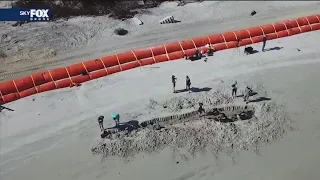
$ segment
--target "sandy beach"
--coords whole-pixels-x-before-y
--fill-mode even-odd
[[[85,83],[80,87],[52,91],[28,97],[5,105],[15,112],[3,110],[0,114],[1,130],[0,145],[0,178],[6,180],[33,179],[48,179],[85,180],[89,179],[154,180],[210,180],[214,179],[261,180],[319,180],[320,124],[319,118],[320,98],[319,91],[320,77],[320,31],[315,31],[266,42],[266,51],[262,52],[260,43],[251,45],[258,53],[247,55],[243,54],[243,48],[220,51],[205,60],[193,61],[180,60],[151,65],[126,71]],[[231,9],[237,2],[216,2],[215,6],[226,12],[223,17],[231,20],[216,23],[218,15],[206,26],[202,26],[217,10],[204,16],[195,16],[189,7],[209,8],[214,2],[193,3],[174,11],[168,3],[154,10],[154,17],[165,9],[182,19],[184,12],[195,18],[184,23],[171,25],[158,31],[142,32],[137,29],[129,37],[113,37],[101,36],[101,40],[91,44],[79,42],[79,46],[62,51],[62,46],[48,46],[57,47],[57,56],[46,62],[55,62],[39,69],[56,67],[58,62],[63,60],[63,65],[85,59],[134,48],[147,46],[210,33],[220,32],[269,23],[284,19],[319,13],[319,4],[315,2],[300,2],[254,2],[252,8],[262,9],[255,20],[240,17],[242,13],[248,13],[247,2],[241,2],[237,9]],[[184,123],[167,125],[167,131],[154,131],[147,128],[113,140],[101,139],[97,118],[101,115],[105,115],[104,127],[111,127],[115,125],[109,114],[117,111],[121,116],[121,123],[132,120],[142,122],[153,118],[179,114],[196,110],[199,102],[203,102],[206,109],[214,108],[208,101],[213,101],[222,106],[245,106],[242,97],[231,99],[231,83],[238,81],[239,93],[243,92],[248,85],[258,94],[250,98],[249,105],[256,108],[256,119],[234,122],[237,132],[232,131],[231,124],[193,117]],[[1,75],[13,72],[18,76],[17,72],[30,73],[30,67],[43,63],[44,59],[22,62],[22,53],[17,55],[17,63],[8,59],[0,66],[11,69]],[[177,89],[185,89],[185,76],[189,76],[192,82],[193,92],[172,93],[171,74],[177,77]],[[101,148],[101,144],[107,144],[107,150],[93,154],[92,149]],[[107,41],[118,41],[119,45],[112,43],[100,46]],[[1,27],[1,31],[10,31],[6,25]],[[273,7],[275,13],[269,13],[267,7]],[[142,20],[147,22],[147,15],[140,15]],[[1,47],[11,47],[10,42]],[[176,29],[176,34],[172,36],[172,29]],[[44,26],[37,31],[46,31]],[[192,24],[201,26],[191,28]],[[26,33],[22,26],[21,33]],[[29,44],[33,41],[26,39]]]

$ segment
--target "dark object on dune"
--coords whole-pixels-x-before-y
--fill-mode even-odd
[[[254,16],[257,12],[254,10],[251,12],[251,16]]]
[[[105,138],[109,136],[111,134],[109,132],[105,131],[104,130],[101,134],[101,138]]]
[[[192,61],[200,60],[203,56],[203,55],[197,48],[193,56],[191,56],[188,58]]]
[[[254,49],[250,46],[246,47],[245,46],[244,53],[248,55],[248,54],[252,54],[255,53]]]
[[[129,34],[128,33],[128,31],[122,28],[117,28],[119,29],[115,29],[114,32],[116,34],[121,36]]]
[[[29,23],[26,21],[17,21],[16,23],[12,24],[13,27],[20,26],[22,26],[24,24]]]
[[[181,0],[180,0],[177,6],[183,6],[187,4],[185,1]]]
[[[201,58],[197,56],[192,56],[188,58],[192,61],[200,60]]]

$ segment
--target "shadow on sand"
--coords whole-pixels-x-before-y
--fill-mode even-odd
[[[280,50],[284,48],[282,47],[272,47],[274,48],[269,48],[264,50],[264,52],[267,51]]]
[[[254,54],[260,52],[254,49],[250,46],[249,47],[245,47],[244,49],[244,53],[248,55],[250,54]]]
[[[271,100],[271,98],[265,97],[258,97],[258,98],[251,100],[248,101],[251,102],[256,102],[267,101]],[[250,97],[253,96],[257,95],[259,93],[255,92],[251,92],[250,95]],[[244,95],[237,95],[239,96],[235,96],[238,97],[244,97]]]
[[[192,92],[207,92],[211,90],[212,88],[207,87],[201,88],[193,87],[189,90]],[[186,89],[182,89],[180,90],[176,90],[176,93],[188,92],[188,90]]]
[[[255,92],[251,92],[250,95],[251,96],[257,95],[259,93]],[[244,95],[238,95],[235,97],[244,97]]]
[[[1,105],[0,106],[0,112],[4,111],[2,110],[14,111],[14,110]]]
[[[261,97],[257,98],[253,100],[249,100],[249,102],[255,102],[268,101],[272,99],[270,98],[264,97]]]
[[[260,52],[257,50],[251,50],[253,51],[249,54],[254,54]]]
[[[130,121],[122,123],[118,123],[120,124],[116,127],[117,126],[106,128],[106,130],[113,129],[117,129],[121,131],[127,130],[128,131],[132,131],[137,129],[141,127],[139,123],[139,121],[133,120]]]

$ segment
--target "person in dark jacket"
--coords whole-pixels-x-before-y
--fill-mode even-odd
[[[177,78],[173,75],[172,76],[172,80],[173,88],[173,92],[176,93],[176,90],[175,90]]]
[[[237,95],[237,81],[235,81],[235,83],[231,85],[232,87],[232,96],[234,99]]]
[[[189,93],[191,90],[191,81],[189,77],[187,75],[186,78],[186,89]]]
[[[265,51],[265,47],[267,39],[267,35],[265,35],[264,34],[263,39],[262,43],[263,41],[262,49],[263,53]]]
[[[99,116],[98,120],[99,126],[101,131],[104,131],[103,120],[104,122],[104,116]]]
[[[203,103],[199,103],[198,113],[201,114],[205,112],[204,108],[203,107]]]

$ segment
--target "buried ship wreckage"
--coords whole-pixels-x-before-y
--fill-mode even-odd
[[[206,113],[202,107],[202,103],[199,103],[200,106],[198,110],[193,111],[181,114],[155,118],[140,123],[137,121],[132,121],[121,123],[116,127],[107,128],[101,133],[101,138],[108,138],[112,139],[115,136],[120,133],[124,133],[125,134],[130,133],[134,131],[138,131],[142,129],[147,128],[155,130],[159,130],[164,129],[169,126],[176,124],[181,124],[192,121],[201,119],[200,118],[219,122],[224,123],[230,123],[238,121],[249,120],[255,119],[255,110],[254,106],[246,105],[240,106],[232,105],[221,107],[216,107],[206,111]]]
[[[123,160],[127,161],[141,153],[153,154],[165,149],[171,150],[174,156],[181,157],[192,158],[199,153],[210,152],[217,157],[221,153],[228,153],[237,152],[241,150],[250,151],[259,154],[259,147],[269,144],[282,137],[286,133],[293,130],[293,125],[285,105],[274,102],[269,102],[246,104],[223,94],[216,92],[214,93],[199,94],[186,98],[174,98],[164,102],[151,101],[147,108],[149,113],[156,109],[155,116],[163,108],[168,110],[172,113],[178,113],[173,115],[162,117],[158,117],[145,121],[140,122],[136,120],[121,123],[116,127],[107,128],[101,135],[101,139],[91,147],[91,152],[95,155],[101,155],[102,160],[112,157],[118,157]],[[261,91],[264,88],[256,87],[262,93],[250,102],[260,102],[268,93]],[[189,112],[177,114],[183,109],[183,111],[190,110]]]

